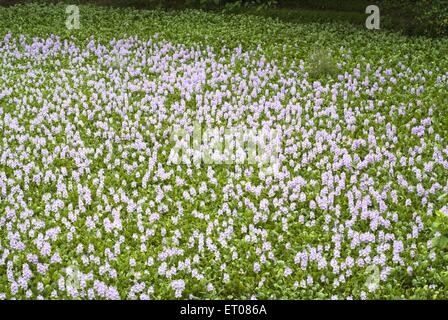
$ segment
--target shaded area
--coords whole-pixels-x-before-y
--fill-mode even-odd
[[[367,16],[364,9],[369,5],[379,5],[381,15],[381,29],[401,31],[408,35],[448,36],[448,1],[442,0],[419,0],[415,1],[405,0],[378,0],[374,1],[364,0],[248,0],[242,0],[2,0],[0,5],[10,5],[28,3],[56,3],[79,4],[90,4],[121,7],[131,7],[142,9],[162,8],[169,9],[198,8],[208,10],[223,10],[227,12],[260,15],[279,19],[290,22],[304,23],[315,22],[321,23],[334,22],[349,23],[363,27]]]

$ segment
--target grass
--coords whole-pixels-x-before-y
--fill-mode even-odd
[[[347,22],[314,21],[314,11],[304,11],[307,23],[296,23],[292,14],[280,9],[291,21],[253,14],[209,12],[197,10],[170,11],[80,6],[81,29],[67,30],[65,5],[25,5],[0,8],[0,58],[4,62],[0,79],[1,145],[0,184],[0,298],[97,298],[133,298],[274,299],[447,299],[447,258],[447,160],[448,112],[447,108],[448,40],[406,36],[385,30],[370,31]],[[168,138],[172,127],[188,128],[201,117],[223,128],[244,124],[247,130],[267,126],[285,129],[283,175],[265,176],[260,168],[246,164],[195,166],[167,164],[174,143]],[[74,268],[88,278],[84,287],[68,273],[67,268]],[[385,277],[377,287],[368,287],[376,270]],[[317,253],[327,262],[325,266],[310,258]],[[50,256],[45,251],[44,242],[52,247]],[[74,283],[76,294],[63,282]],[[63,52],[50,45],[59,41]],[[368,257],[365,262],[350,263]],[[384,264],[373,262],[384,258]]]

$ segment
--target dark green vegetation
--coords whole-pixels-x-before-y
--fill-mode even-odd
[[[58,3],[81,4],[93,4],[124,7],[133,7],[141,9],[158,8],[181,9],[186,7],[229,11],[236,13],[247,13],[282,19],[283,21],[298,22],[348,22],[363,27],[366,16],[364,12],[368,5],[374,4],[380,7],[382,18],[382,28],[401,31],[410,35],[448,36],[448,1],[444,0],[378,0],[374,1],[360,0],[273,0],[151,0],[4,0],[1,4],[8,5],[19,3]]]
[[[77,221],[72,244],[67,241],[67,228],[51,216],[43,216],[44,194],[54,195],[54,185],[31,183],[24,202],[34,210],[34,218],[45,220],[46,228],[34,233],[35,237],[52,227],[61,226],[61,236],[52,248],[60,253],[61,263],[51,264],[47,273],[41,275],[27,259],[27,253],[41,253],[33,248],[33,237],[23,234],[21,239],[29,247],[21,251],[11,247],[11,237],[27,225],[8,221],[0,227],[0,257],[5,257],[0,265],[0,294],[7,298],[34,298],[39,295],[45,298],[72,298],[58,282],[65,274],[63,268],[75,264],[85,273],[94,272],[94,278],[116,288],[120,298],[129,298],[130,288],[140,281],[152,286],[151,299],[164,299],[176,297],[170,281],[182,277],[186,285],[181,298],[232,299],[267,298],[290,299],[368,298],[385,299],[448,299],[448,216],[442,210],[447,208],[447,170],[433,160],[434,148],[445,151],[448,126],[447,92],[448,40],[443,38],[410,37],[384,30],[370,31],[343,21],[323,23],[299,23],[238,13],[206,12],[199,10],[170,11],[80,6],[81,27],[78,31],[65,28],[66,14],[64,5],[28,5],[0,8],[0,39],[11,33],[12,40],[2,46],[1,54],[5,62],[0,86],[2,94],[12,87],[13,93],[0,99],[3,117],[11,113],[16,121],[2,121],[1,148],[9,139],[10,158],[28,151],[13,135],[40,134],[30,124],[35,115],[15,109],[18,103],[33,95],[34,89],[42,91],[46,100],[59,86],[64,90],[74,84],[60,80],[58,71],[73,72],[81,81],[73,91],[88,96],[85,107],[90,110],[95,88],[84,86],[89,78],[99,83],[105,79],[114,94],[130,80],[121,77],[135,67],[142,68],[141,76],[149,81],[164,81],[160,75],[138,65],[139,51],[133,50],[125,57],[130,65],[115,65],[120,86],[114,83],[100,59],[92,54],[77,62],[73,59],[48,56],[39,60],[39,51],[22,45],[17,53],[9,47],[23,35],[29,44],[35,36],[45,39],[55,35],[86,52],[92,36],[111,53],[111,40],[133,38],[145,42],[151,39],[160,47],[169,42],[181,50],[213,51],[228,67],[229,72],[242,74],[243,67],[256,74],[261,61],[274,64],[298,86],[300,100],[291,101],[291,88],[277,78],[269,79],[272,88],[265,98],[272,99],[282,87],[285,91],[282,109],[300,103],[304,127],[311,133],[310,147],[315,148],[319,133],[328,131],[329,120],[341,127],[335,142],[353,153],[349,140],[375,138],[378,147],[397,157],[396,173],[391,175],[382,162],[370,163],[351,183],[347,169],[347,188],[357,188],[364,197],[373,188],[380,191],[397,190],[395,203],[387,194],[388,211],[382,213],[392,224],[384,231],[394,236],[397,242],[388,241],[388,250],[380,243],[378,228],[371,231],[367,217],[351,227],[359,233],[375,232],[375,241],[368,245],[374,256],[381,251],[386,258],[388,278],[372,288],[368,287],[372,269],[355,266],[341,283],[329,267],[321,269],[314,263],[305,271],[295,259],[296,252],[307,252],[308,247],[331,246],[329,250],[322,253],[327,260],[341,263],[349,257],[360,258],[359,248],[351,249],[349,240],[337,240],[339,227],[349,223],[350,213],[345,190],[335,197],[341,208],[340,215],[318,208],[311,215],[308,200],[320,197],[325,173],[324,159],[337,157],[329,149],[323,150],[300,171],[292,171],[300,157],[287,167],[293,177],[300,174],[309,182],[303,188],[307,203],[285,197],[286,205],[297,205],[284,219],[291,227],[285,232],[280,218],[254,222],[254,213],[247,207],[244,211],[232,197],[226,202],[235,212],[233,238],[220,248],[221,262],[207,249],[194,266],[205,278],[198,279],[182,270],[172,280],[158,273],[158,254],[173,244],[173,237],[179,229],[184,236],[176,246],[185,250],[182,259],[194,257],[198,252],[197,246],[188,247],[188,237],[196,232],[207,233],[208,223],[190,214],[195,210],[203,211],[217,221],[217,228],[206,236],[217,243],[230,217],[217,211],[224,202],[223,186],[246,182],[264,186],[262,198],[284,197],[268,186],[259,177],[229,179],[231,173],[228,167],[216,167],[216,200],[211,202],[208,194],[202,196],[205,208],[186,200],[178,187],[166,192],[168,200],[163,202],[169,209],[159,220],[150,223],[146,214],[143,227],[157,231],[147,240],[140,238],[139,220],[123,211],[124,222],[122,234],[105,233],[102,223],[92,230],[85,230],[85,216],[101,217],[101,221],[111,213],[97,210],[104,198],[94,195],[98,187],[95,179],[103,165],[103,155],[92,161],[92,172],[79,181],[91,190],[93,202]],[[144,187],[141,181],[148,166],[148,157],[143,155],[136,172],[127,173],[121,166],[104,172],[106,187],[121,188],[136,201],[145,197],[155,198],[157,182],[152,180]],[[96,264],[84,265],[74,244],[96,244],[91,253],[107,261],[105,251],[122,235],[125,240],[121,254],[109,263],[117,273],[117,278],[107,277]],[[434,163],[420,183],[428,191],[436,183],[443,186],[427,196],[432,205],[432,213],[419,195],[395,181],[400,174],[414,186],[419,183],[412,168],[422,171],[425,163]],[[32,266],[34,275],[29,281],[31,295],[24,289],[14,291],[6,274],[8,261],[14,261],[13,276],[19,277],[25,262]],[[99,147],[103,142],[91,135],[95,122],[80,113],[76,126],[87,146]],[[202,168],[189,177],[181,170],[175,172],[187,181],[186,188],[210,182]],[[13,207],[20,194],[8,188],[8,197],[0,198],[0,218],[5,217],[6,207]],[[256,271],[255,265],[260,259],[258,248],[269,242],[276,260],[270,259]],[[0,169],[11,185],[24,185],[8,163],[2,162]],[[420,139],[410,131],[426,118],[433,130]],[[249,54],[253,63],[238,61],[233,65],[229,64],[230,53],[236,49]],[[63,166],[74,172],[77,168],[72,159],[58,160],[58,156],[48,170],[57,170]],[[245,240],[246,236],[257,238],[255,232],[241,230],[248,224],[267,231],[266,236],[252,243]],[[121,131],[121,105],[117,105],[117,112],[107,116],[113,130]],[[411,165],[399,163],[401,157],[415,158],[412,153],[424,144],[426,149]],[[139,111],[141,95],[135,93],[129,101],[136,108],[126,116],[133,118]],[[52,153],[64,140],[64,131],[45,146]],[[404,265],[393,261],[392,243],[397,246]],[[173,204],[180,201],[186,212],[175,223],[171,218],[178,216],[178,209]],[[350,87],[359,86],[366,76],[371,81],[362,89],[350,93]],[[79,195],[71,190],[65,204],[77,203]],[[115,151],[112,158],[132,162],[124,152]],[[146,125],[157,112],[144,112],[141,123]],[[166,107],[183,99],[178,93],[172,93]],[[181,258],[174,255],[167,260],[168,267],[177,266]],[[422,226],[417,238],[408,236],[421,221]],[[356,151],[363,159],[371,146],[367,145]],[[254,195],[244,194],[258,206],[261,200]],[[326,89],[318,99],[314,85]],[[205,84],[202,89],[215,94],[217,89]],[[347,129],[347,121],[354,121],[356,131]],[[341,90],[333,102],[330,89]],[[156,160],[166,165],[166,152]],[[139,252],[141,242],[148,246],[146,252]],[[155,257],[154,264],[146,265],[147,258]],[[69,211],[65,207],[60,215],[65,219]],[[374,200],[369,209],[380,210]],[[35,55],[15,55],[27,50]],[[166,51],[161,56],[174,56],[173,51]],[[299,149],[298,156],[303,157],[308,151]],[[271,202],[269,215],[277,211]],[[324,113],[331,105],[335,114]],[[17,123],[24,127],[21,132],[13,126]],[[297,131],[292,142],[301,141]],[[388,142],[389,133],[398,140]],[[335,256],[336,242],[342,244]],[[207,284],[213,284],[215,290],[207,290]],[[239,107],[244,108],[249,103],[246,99]],[[369,133],[369,127],[374,127],[376,135]],[[169,152],[169,146],[163,143],[162,149]],[[116,201],[104,192],[107,201]],[[148,58],[153,58],[155,52],[148,52]],[[306,223],[298,223],[300,214]],[[314,106],[321,97],[323,104]],[[210,80],[212,72],[204,72]],[[311,13],[319,8],[308,7]],[[107,235],[99,238],[97,231]],[[227,272],[229,280],[222,281]],[[48,127],[59,125],[53,121]],[[233,259],[233,251],[240,255]],[[60,111],[61,103],[54,104]],[[129,148],[131,140],[124,143]],[[280,8],[277,12],[289,12]],[[42,290],[36,290],[41,282]],[[86,286],[91,289],[91,280]]]

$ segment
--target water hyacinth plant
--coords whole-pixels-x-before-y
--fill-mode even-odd
[[[395,299],[447,299],[448,271],[447,217],[448,213],[448,70],[447,39],[411,38],[389,32],[375,32],[345,24],[292,24],[266,18],[189,10],[176,12],[134,10],[80,6],[80,28],[67,30],[65,5],[0,7],[0,299]],[[189,160],[204,156],[193,138],[197,122],[204,131],[223,136],[227,129],[260,132],[277,131],[281,139],[274,169],[266,173],[263,154],[269,154],[269,145],[249,162],[244,142],[227,162]],[[191,158],[173,163],[169,158],[176,145],[172,133],[185,130],[183,149]],[[309,57],[314,55],[316,37],[330,53],[317,58],[325,65],[313,75]]]

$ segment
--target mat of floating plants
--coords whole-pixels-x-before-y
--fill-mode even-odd
[[[176,12],[148,11],[80,6],[80,29],[67,29],[65,5],[0,7],[0,299],[63,299],[374,299],[447,298],[448,272],[448,39],[416,38],[344,24],[294,24],[266,18],[189,10]],[[255,143],[252,156],[239,143],[236,152],[219,153],[219,147],[205,160],[207,140],[194,135],[198,132],[226,140],[226,132],[276,133],[276,145]],[[170,159],[173,149],[183,153],[176,159]],[[275,155],[274,166],[262,154]]]

